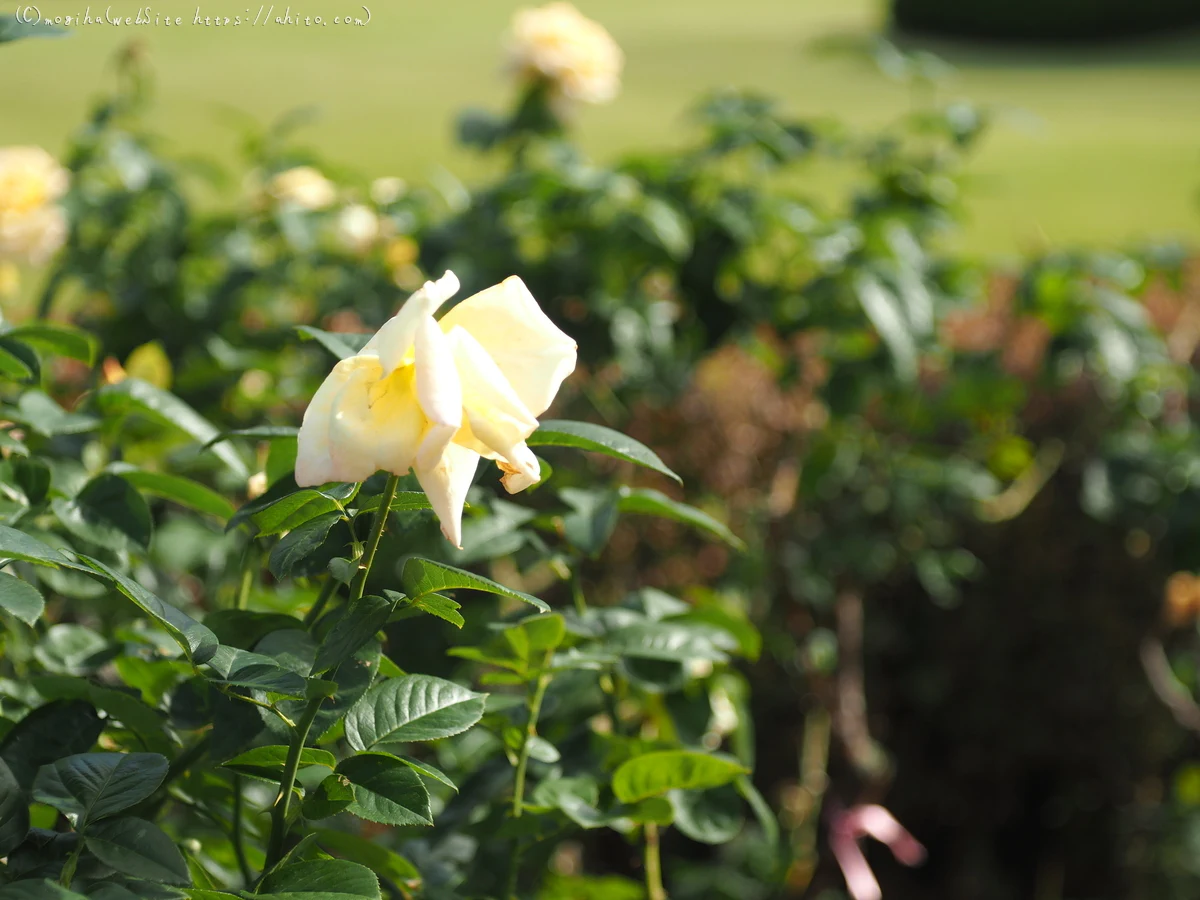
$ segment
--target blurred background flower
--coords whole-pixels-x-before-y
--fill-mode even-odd
[[[320,210],[332,205],[336,197],[336,186],[312,166],[298,166],[274,175],[269,182],[267,189],[271,196],[282,203],[292,204],[302,209],[313,211]]]
[[[67,219],[60,202],[69,185],[69,173],[45,149],[29,146],[0,147],[0,258],[36,265],[45,262],[60,249],[67,236]]]
[[[553,92],[571,101],[593,104],[610,103],[619,92],[623,53],[602,25],[585,17],[568,2],[553,2],[541,7],[519,10],[514,17],[509,44],[510,63],[519,78],[545,79]]]

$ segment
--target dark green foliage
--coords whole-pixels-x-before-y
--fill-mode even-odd
[[[988,0],[892,0],[892,19],[901,30],[994,41],[1074,42],[1131,38],[1146,33],[1165,32],[1200,25],[1200,11],[1191,0],[1032,0],[1010,0],[1003,2]]]
[[[135,64],[73,143],[72,237],[49,274],[46,307],[84,290],[86,332],[35,319],[0,332],[0,621],[0,896],[172,897],[221,900],[240,894],[303,898],[634,898],[660,855],[672,898],[706,900],[842,890],[824,840],[842,807],[882,800],[931,850],[930,867],[914,873],[878,866],[887,897],[955,897],[981,883],[1005,900],[1033,896],[1062,871],[1062,895],[1191,896],[1196,882],[1188,844],[1200,804],[1193,749],[1145,681],[1146,660],[1158,660],[1180,697],[1195,687],[1193,619],[1173,631],[1158,613],[1164,576],[1200,567],[1194,380],[1183,338],[1164,334],[1153,304],[1186,284],[1186,269],[1170,253],[1049,253],[998,274],[946,248],[963,200],[961,166],[989,119],[969,103],[916,107],[876,133],[797,121],[757,94],[718,93],[694,109],[695,136],[685,147],[597,165],[574,147],[544,86],[524,92],[509,115],[470,114],[460,136],[490,157],[492,178],[456,201],[450,184],[370,203],[393,240],[356,254],[330,238],[338,207],[364,201],[364,184],[332,169],[339,199],[329,209],[287,209],[260,190],[219,214],[191,203],[188,169],[163,155],[139,122],[147,85]],[[528,443],[544,456],[539,484],[514,499],[482,468],[468,494],[461,551],[446,544],[414,477],[298,488],[292,473],[300,413],[335,360],[354,353],[411,290],[450,267],[470,291],[519,273],[551,317],[578,341],[582,367]],[[294,119],[245,135],[246,162],[266,178],[314,159],[289,144]],[[809,162],[845,169],[847,195],[820,201],[806,194]],[[159,370],[122,379],[109,356],[131,368],[149,339],[160,345]],[[930,60],[900,56],[908,75],[926,78]]]

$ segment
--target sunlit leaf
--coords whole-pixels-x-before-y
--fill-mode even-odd
[[[730,782],[747,771],[737,760],[725,756],[686,750],[668,750],[653,752],[632,758],[621,765],[613,775],[612,787],[617,799],[624,803],[635,803],[647,798],[661,796],[672,790],[701,790],[719,787]]]
[[[527,440],[528,446],[564,446],[599,453],[649,468],[682,483],[682,479],[665,465],[655,453],[644,445],[625,435],[612,429],[590,423],[564,420],[545,420]]]

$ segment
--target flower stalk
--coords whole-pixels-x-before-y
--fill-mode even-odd
[[[662,879],[660,847],[660,838],[657,823],[649,822],[644,825],[644,865],[647,896],[648,900],[667,900],[667,896]]]
[[[349,603],[353,604],[363,596],[367,579],[386,526],[386,521],[399,486],[399,477],[391,474],[387,481],[373,522],[371,531],[356,573],[350,585]]]
[[[301,755],[325,697],[316,697],[309,701],[294,729],[285,764],[279,792],[271,813],[271,828],[264,872],[268,872],[282,859],[289,821],[293,794]],[[382,537],[399,482],[398,476],[392,475],[387,481],[380,504],[375,513],[369,538],[357,572],[350,585],[350,603],[355,603],[363,596],[367,579]]]
[[[549,669],[554,649],[550,649],[545,653],[540,671],[531,693],[528,709],[528,721],[519,752],[515,775],[511,814],[513,818],[521,818],[523,811],[523,805],[528,764],[530,759],[532,739],[537,736],[537,725],[546,692],[551,679]],[[524,847],[519,838],[510,859],[506,897],[515,898]]]
[[[537,724],[544,698],[550,679],[549,667],[553,650],[546,652],[541,671],[533,689],[529,705],[529,719],[519,753],[515,776],[512,809],[512,817],[519,818],[522,814],[526,775],[531,749],[531,742],[537,735]]]

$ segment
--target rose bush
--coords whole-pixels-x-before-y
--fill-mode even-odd
[[[876,133],[797,121],[759,95],[720,93],[698,106],[691,145],[598,164],[568,138],[575,105],[614,93],[621,60],[594,25],[558,6],[524,14],[509,37],[520,89],[510,112],[465,114],[460,136],[492,160],[482,185],[359,178],[291,146],[294,116],[245,137],[246,192],[215,213],[190,203],[191,173],[160,153],[139,120],[149,89],[135,58],[68,150],[70,234],[47,274],[42,311],[0,332],[3,658],[0,662],[0,896],[189,896],[538,897],[752,898],[834,892],[956,898],[963,884],[1023,885],[1043,876],[1045,858],[992,852],[1017,832],[1061,852],[1064,892],[1099,896],[1120,882],[1157,897],[1195,893],[1186,836],[1200,818],[1188,729],[1197,728],[1194,617],[1196,431],[1192,406],[1196,281],[1186,250],[1047,254],[1010,269],[982,265],[947,248],[963,198],[962,162],[985,129],[987,113],[965,103],[921,103]],[[808,196],[808,163],[844,169],[849,192],[829,203]],[[928,61],[895,55],[891,70],[925,79]],[[910,871],[858,846],[868,836],[885,843]],[[129,786],[120,799],[94,790],[97,774]],[[35,177],[10,196],[50,197]]]

